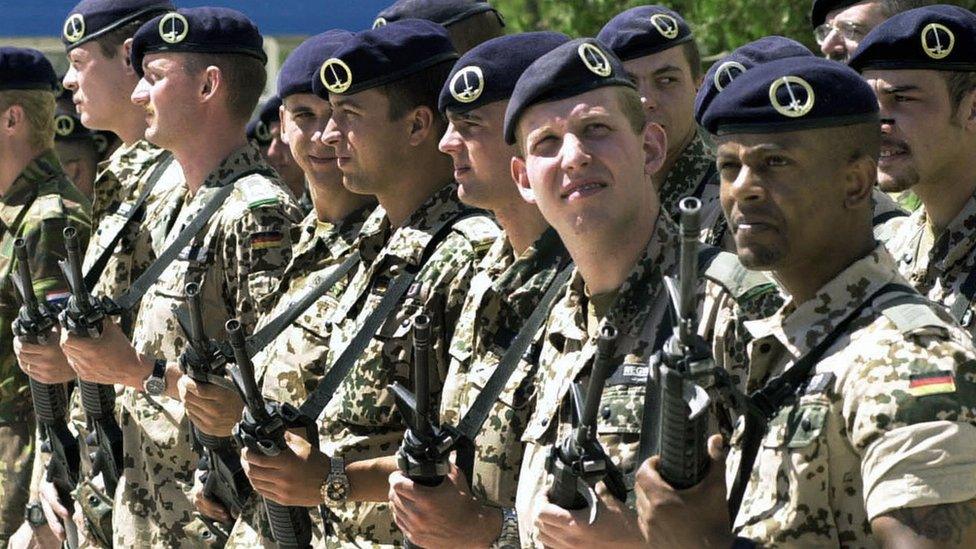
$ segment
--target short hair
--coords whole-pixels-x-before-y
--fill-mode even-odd
[[[0,92],[0,112],[6,112],[11,106],[20,105],[24,111],[26,120],[30,130],[29,142],[31,147],[37,150],[44,150],[53,148],[55,131],[55,97],[53,91],[41,90],[5,90]]]
[[[221,72],[228,91],[227,102],[231,114],[238,120],[247,121],[251,116],[258,103],[267,81],[267,74],[264,64],[259,60],[251,56],[239,54],[225,54],[185,53],[184,68],[188,74],[197,74],[211,66],[217,67]]]
[[[976,88],[976,71],[951,71],[947,72],[941,72],[945,80],[950,101],[951,111],[954,114],[958,111],[965,96]]]
[[[459,21],[446,27],[453,45],[460,55],[462,55],[476,46],[491,39],[504,35],[504,28],[499,15],[493,11],[485,11]]]
[[[389,102],[388,116],[390,120],[399,120],[412,110],[419,107],[427,107],[432,110],[435,115],[435,128],[441,135],[447,126],[446,120],[440,113],[438,107],[438,99],[443,84],[449,75],[455,61],[454,59],[439,63],[399,80],[383,85],[379,89],[387,98]]]
[[[700,51],[696,41],[693,37],[681,45],[683,54],[690,68],[693,79],[698,80],[703,74],[703,70]]]
[[[99,47],[102,53],[106,58],[113,59],[118,55],[119,49],[128,39],[133,37],[138,30],[148,19],[137,18],[93,40]]]
[[[883,14],[887,19],[902,12],[933,4],[935,3],[934,0],[880,0],[880,6]]]

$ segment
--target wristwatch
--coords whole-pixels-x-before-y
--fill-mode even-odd
[[[153,370],[151,374],[144,379],[143,384],[143,388],[146,393],[151,396],[162,396],[165,392],[167,386],[165,374],[166,372],[166,361],[163,359],[156,359]]]
[[[45,517],[41,503],[37,501],[34,501],[27,504],[24,511],[24,520],[29,524],[32,529],[37,528],[47,523],[46,517]]]
[[[329,507],[340,506],[344,504],[348,496],[350,487],[348,478],[345,472],[344,461],[342,457],[338,456],[334,456],[330,458],[330,472],[323,481],[320,487],[320,492],[322,499]]]

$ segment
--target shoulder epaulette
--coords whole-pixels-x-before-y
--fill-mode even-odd
[[[65,205],[61,196],[57,194],[47,194],[36,198],[32,208],[32,216],[38,219],[44,220],[51,219],[59,219],[65,217]]]
[[[470,243],[476,252],[486,251],[495,242],[499,235],[499,231],[498,227],[485,211],[482,215],[472,215],[456,222],[453,227],[453,230],[464,236]]]
[[[952,325],[934,310],[931,302],[921,295],[905,292],[892,292],[881,297],[872,305],[878,310],[889,320],[894,324],[899,331],[904,334],[915,334],[926,332],[943,337],[947,337]]]
[[[720,285],[728,291],[734,299],[739,300],[745,299],[757,293],[769,290],[775,287],[772,281],[762,272],[749,270],[743,266],[735,254],[721,251],[711,257],[703,268],[703,273],[705,277]]]
[[[278,205],[281,201],[280,195],[274,191],[274,183],[265,178],[262,174],[250,174],[239,180],[237,184],[249,209]]]

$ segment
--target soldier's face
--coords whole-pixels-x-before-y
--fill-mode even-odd
[[[292,155],[290,148],[282,140],[280,122],[271,122],[268,128],[272,138],[268,148],[266,157],[270,165],[278,172],[282,179],[294,193],[304,186],[304,173],[295,161]]]
[[[828,12],[822,29],[815,33],[820,50],[826,58],[846,63],[854,53],[862,39],[875,27],[886,19],[880,1],[869,0]]]
[[[668,154],[672,157],[680,153],[683,148],[691,139],[695,131],[693,115],[695,96],[700,83],[693,76],[682,46],[677,46],[654,54],[626,61],[623,64],[628,75],[637,86],[649,121],[662,126],[667,134],[669,146]]]
[[[73,49],[68,55],[69,68],[63,79],[64,87],[72,91],[72,100],[83,124],[88,128],[102,130],[113,130],[117,128],[120,117],[125,115],[125,109],[120,109],[118,105],[125,105],[138,79],[127,62],[128,57],[121,49],[114,58],[106,57],[97,43],[90,42]]]
[[[181,142],[181,137],[189,132],[199,123],[197,110],[193,107],[198,104],[203,84],[200,80],[200,75],[192,75],[188,73],[178,55],[151,54],[144,57],[143,63],[144,75],[137,85],[131,96],[131,101],[145,110],[147,127],[145,135],[146,139],[160,147],[170,149]]]
[[[965,108],[953,113],[946,80],[939,72],[920,70],[866,70],[863,75],[878,96],[881,113],[882,148],[878,168],[878,180],[882,189],[889,192],[903,191],[917,185],[944,185],[947,174],[961,155],[971,155],[971,137],[967,137],[964,126],[970,110]]]
[[[389,115],[390,104],[386,95],[376,88],[349,95],[330,95],[330,102],[334,111],[326,130],[325,142],[335,148],[338,166],[343,175],[343,183],[350,191],[360,194],[377,194],[388,188],[395,187],[397,182],[396,173],[401,163],[410,161],[404,153],[406,136],[410,133],[409,122],[404,120],[392,120]]]
[[[90,140],[55,140],[55,151],[66,174],[75,186],[84,194],[90,198],[92,195],[98,160],[94,145]]]
[[[461,114],[448,112],[449,125],[439,144],[440,151],[450,156],[454,165],[454,176],[459,185],[459,198],[469,205],[491,209],[506,201],[520,200],[511,179],[510,162],[515,153],[515,148],[506,144],[503,137],[504,115],[508,101],[498,101]]]
[[[311,182],[327,185],[341,185],[342,176],[336,161],[335,149],[323,141],[324,132],[333,112],[329,102],[312,94],[294,94],[284,98],[281,111],[282,125],[282,137],[287,143],[296,162]]]
[[[534,105],[525,112],[519,122],[518,133],[524,156],[512,159],[512,171],[524,198],[537,204],[544,217],[564,239],[581,238],[592,232],[625,234],[653,222],[648,215],[659,203],[649,177],[663,165],[666,143],[663,130],[655,124],[646,124],[643,132],[636,131],[621,109],[617,88],[605,87],[570,98]]]

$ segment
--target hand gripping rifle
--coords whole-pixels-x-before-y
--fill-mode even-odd
[[[607,455],[597,437],[597,414],[606,380],[612,370],[611,360],[618,331],[611,324],[605,323],[601,329],[597,344],[596,352],[584,402],[580,404],[578,394],[574,394],[571,402],[578,421],[572,433],[551,449],[546,464],[547,471],[553,475],[553,483],[547,494],[549,501],[567,510],[578,510],[594,505],[590,487],[602,479],[610,491],[618,500],[625,501],[627,497],[627,489],[621,472]]]
[[[449,455],[454,442],[450,435],[430,418],[429,360],[431,322],[429,316],[421,314],[415,318],[413,326],[413,342],[414,358],[413,379],[416,396],[396,381],[389,387],[395,398],[395,404],[408,427],[397,455],[397,465],[406,477],[424,486],[438,486],[449,472]],[[405,547],[416,547],[409,540],[405,540]]]
[[[80,452],[78,442],[67,427],[67,393],[63,384],[44,384],[29,378],[30,387],[36,418],[46,439],[41,447],[42,451],[50,454],[46,479],[55,486],[60,503],[71,512],[75,509],[71,493],[79,481]],[[21,237],[14,241],[14,250],[18,265],[18,273],[12,274],[11,278],[23,304],[13,324],[13,333],[24,342],[35,344],[45,344],[56,321],[55,312],[45,303],[40,303],[34,294],[32,277],[29,267],[26,243]],[[66,520],[63,525],[66,533],[68,548],[75,549],[78,545],[78,533],[73,520]]]
[[[294,427],[305,427],[313,445],[317,445],[317,433],[314,426],[309,424],[298,409],[286,403],[266,402],[261,394],[255,379],[254,368],[247,350],[247,345],[241,324],[238,320],[232,319],[225,324],[239,374],[238,382],[245,397],[246,406],[241,422],[234,428],[234,435],[240,445],[268,456],[275,456],[286,448],[285,431]],[[290,507],[265,499],[264,503],[274,539],[282,547],[311,547],[311,520],[307,509],[302,507]]]
[[[679,272],[680,280],[676,283],[670,276],[664,280],[677,315],[677,326],[661,352],[659,360],[653,360],[651,365],[654,377],[659,383],[659,434],[660,474],[669,484],[679,489],[686,489],[699,483],[707,472],[709,461],[707,449],[709,396],[705,390],[694,381],[697,375],[713,372],[714,365],[708,344],[696,331],[697,317],[698,255],[701,201],[688,196],[679,202],[681,239]]]
[[[210,435],[201,431],[194,426],[192,430],[193,435],[204,449],[205,472],[203,478],[205,496],[222,504],[234,516],[239,516],[244,505],[253,490],[244,472],[233,437],[222,437]],[[185,285],[188,314],[184,322],[184,315],[176,315],[189,343],[178,360],[184,374],[198,383],[219,385],[237,393],[237,388],[225,378],[229,352],[207,336],[204,329],[199,284],[192,282]],[[233,524],[218,525],[206,520],[212,533],[225,541]]]

